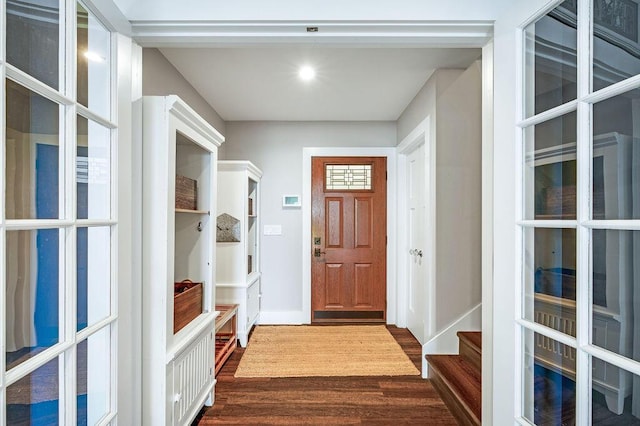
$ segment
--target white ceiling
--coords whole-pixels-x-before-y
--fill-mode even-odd
[[[162,53],[217,112],[226,121],[263,120],[297,121],[396,121],[436,68],[465,68],[481,56],[481,49],[453,48],[344,48],[305,46],[284,47],[172,48],[160,48]],[[297,78],[298,67],[306,64],[313,66],[317,73],[316,80],[305,83]]]

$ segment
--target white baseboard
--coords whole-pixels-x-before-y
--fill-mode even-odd
[[[461,316],[443,330],[439,331],[424,344],[422,348],[422,355],[423,363],[422,374],[423,378],[428,378],[428,366],[424,357],[428,354],[459,354],[457,331],[480,331],[482,326],[482,304],[479,304]]]
[[[258,320],[258,324],[265,325],[293,325],[310,324],[309,319],[305,319],[303,311],[261,311]]]

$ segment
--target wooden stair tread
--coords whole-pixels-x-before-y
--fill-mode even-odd
[[[482,350],[482,332],[469,332],[467,331],[463,332],[461,331],[456,333],[460,341],[466,341],[469,347],[474,349],[481,354]]]
[[[463,422],[463,424],[480,424],[481,420],[481,372],[470,363],[466,361],[459,355],[427,355],[426,358],[430,367],[433,371],[432,378],[439,392],[450,392],[453,397],[454,403],[459,404],[466,417],[469,418],[469,422]],[[460,413],[456,413],[455,409],[449,405],[452,400],[444,395],[442,395],[444,401],[448,405],[454,416],[458,417]],[[441,380],[446,388],[444,389],[437,385]]]

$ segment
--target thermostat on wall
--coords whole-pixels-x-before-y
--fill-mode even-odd
[[[282,206],[286,208],[287,207],[300,207],[301,205],[300,195],[283,195],[283,197]]]

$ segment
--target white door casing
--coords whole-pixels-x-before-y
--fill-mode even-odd
[[[426,284],[425,245],[426,235],[425,175],[425,160],[424,156],[425,146],[423,142],[412,152],[407,157],[407,190],[409,197],[408,209],[406,213],[408,217],[409,263],[407,318],[407,326],[416,339],[422,344],[426,343],[425,336]]]
[[[415,337],[423,344],[434,334],[435,324],[435,243],[436,239],[435,218],[435,141],[435,128],[431,124],[431,116],[427,116],[398,146],[398,217],[402,219],[398,221],[398,312],[398,327],[408,327],[413,334],[414,324],[422,329],[416,334],[422,334],[422,338]],[[415,250],[413,232],[409,223],[409,213],[411,206],[411,191],[413,187],[421,192],[424,208],[419,238],[423,257],[411,255],[409,250]],[[411,177],[411,159],[420,152],[422,165],[421,184],[408,184]],[[420,292],[412,294],[411,274],[414,267],[414,259],[416,259],[415,272],[419,272],[421,285],[414,288]],[[422,377],[427,378],[427,363],[423,356],[422,365]],[[410,313],[411,304],[421,304],[415,313]],[[417,321],[422,321],[422,326],[417,325]]]
[[[315,148],[303,148],[303,171],[302,218],[303,222],[302,243],[303,253],[311,253],[312,242],[311,227],[311,157],[316,156],[379,156],[387,158],[387,253],[387,324],[396,324],[398,294],[396,268],[397,236],[394,231],[397,225],[397,210],[390,207],[397,205],[396,191],[390,189],[396,187],[397,174],[396,149],[388,147],[354,148],[356,147],[331,147]],[[302,276],[302,310],[299,323],[306,324],[311,323],[311,256],[303,256]]]

